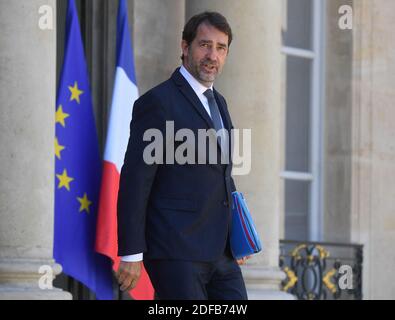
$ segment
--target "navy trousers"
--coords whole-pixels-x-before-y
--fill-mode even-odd
[[[144,259],[144,265],[154,287],[158,300],[246,300],[248,299],[244,281],[238,264],[228,252],[225,252],[219,260],[212,262],[201,262],[174,260]]]

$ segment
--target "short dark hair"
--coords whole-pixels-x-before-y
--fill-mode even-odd
[[[228,36],[228,48],[232,41],[233,37],[231,28],[226,19],[223,15],[217,12],[212,12],[206,11],[196,15],[191,18],[186,24],[183,31],[182,36],[182,40],[185,40],[189,46],[195,38],[197,34],[197,29],[201,24],[206,23],[214,27],[224,33]],[[181,58],[183,60],[183,54]]]

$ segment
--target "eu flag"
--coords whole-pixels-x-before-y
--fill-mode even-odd
[[[101,161],[98,148],[98,143],[87,72],[79,24],[74,0],[69,0],[66,22],[66,37],[65,54],[59,87],[56,107],[55,168],[55,217],[54,258],[62,265],[64,273],[78,280],[95,292],[98,299],[113,299],[111,261],[94,251],[98,198],[101,179]]]

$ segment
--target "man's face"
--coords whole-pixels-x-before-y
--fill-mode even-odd
[[[184,57],[184,61],[183,63],[187,70],[201,83],[206,87],[210,87],[213,83],[215,79],[221,72],[226,60],[228,53],[228,36],[224,33],[212,26],[206,23],[202,23],[198,28],[196,37],[189,46],[185,40],[182,41],[182,48]]]

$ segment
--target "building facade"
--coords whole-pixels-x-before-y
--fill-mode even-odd
[[[395,299],[395,276],[391,271],[395,266],[395,213],[394,209],[395,189],[395,128],[392,122],[395,72],[395,37],[391,31],[395,22],[395,2],[383,0],[163,0],[129,0],[129,17],[134,46],[137,78],[140,94],[169,77],[180,62],[181,33],[185,22],[194,14],[206,10],[219,11],[228,18],[235,35],[224,71],[215,85],[226,98],[236,128],[252,130],[251,170],[249,174],[235,177],[237,188],[245,194],[264,246],[263,252],[253,257],[242,267],[250,299],[288,299],[293,297],[280,289],[290,276],[279,267],[281,239],[305,241],[363,244],[362,283],[363,299]],[[38,286],[40,266],[51,265],[56,275],[61,270],[52,257],[53,234],[54,166],[54,117],[57,83],[63,55],[66,0],[0,0],[0,146],[0,299],[68,299],[71,295],[61,290],[41,290]],[[117,1],[95,0],[77,0],[89,72],[100,144],[103,148],[114,77]]]

